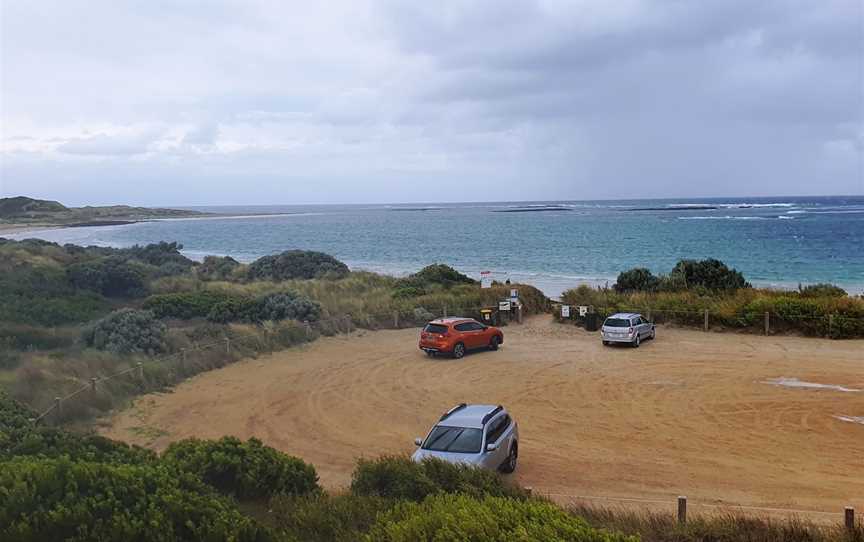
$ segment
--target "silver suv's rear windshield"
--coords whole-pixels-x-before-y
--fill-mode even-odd
[[[443,334],[447,333],[448,329],[447,326],[438,324],[427,324],[423,330],[428,333]]]
[[[482,430],[474,428],[464,428],[458,427],[436,426],[427,438],[422,447],[424,449],[434,451],[461,453],[479,453],[481,448],[482,440]]]
[[[605,321],[604,326],[609,327],[630,327],[631,323],[628,319],[616,318],[609,318]]]

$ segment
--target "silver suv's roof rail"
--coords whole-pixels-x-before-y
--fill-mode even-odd
[[[481,424],[485,426],[485,425],[489,420],[490,419],[503,410],[503,406],[499,405],[497,407],[483,417],[482,420]]]
[[[440,417],[439,421],[443,421],[444,420],[452,414],[457,411],[467,407],[467,404],[463,402],[449,410]]]

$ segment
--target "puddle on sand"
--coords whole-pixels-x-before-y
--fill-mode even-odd
[[[864,426],[864,416],[851,416],[835,415],[833,417],[841,421],[860,424]]]
[[[781,377],[763,381],[761,383],[779,386],[795,388],[822,389],[845,392],[861,392],[862,390],[853,388],[849,388],[837,385],[814,383],[801,381],[796,378]]]

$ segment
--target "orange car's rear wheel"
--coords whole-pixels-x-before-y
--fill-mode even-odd
[[[453,357],[456,359],[461,359],[465,354],[465,346],[464,344],[460,342],[455,345],[453,349]]]
[[[489,345],[489,349],[493,351],[494,351],[498,350],[500,344],[500,340],[498,336],[496,335],[491,338]]]

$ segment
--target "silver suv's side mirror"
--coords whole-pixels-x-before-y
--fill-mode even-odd
[[[419,437],[418,437],[414,439],[414,444],[419,447],[420,446],[422,445],[423,439]]]
[[[487,452],[491,452],[497,450],[498,448],[498,444],[494,443],[489,443],[491,444],[487,444],[486,449]]]

